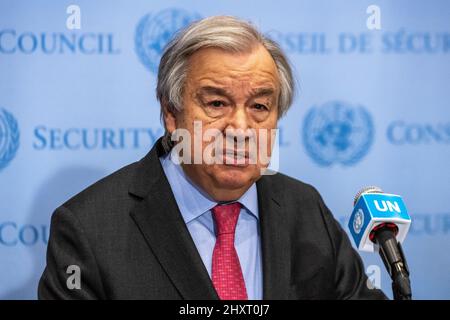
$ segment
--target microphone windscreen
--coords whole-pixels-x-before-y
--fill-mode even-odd
[[[350,218],[348,226],[351,234],[356,246],[359,250],[370,252],[378,251],[378,247],[370,238],[370,234],[373,229],[379,225],[385,223],[394,223],[398,228],[398,232],[396,236],[398,242],[402,243],[405,238],[411,223],[411,219],[408,213],[402,198],[398,195],[382,193],[376,192],[364,192],[359,195]]]

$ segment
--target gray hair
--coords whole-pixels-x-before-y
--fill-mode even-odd
[[[292,103],[294,92],[294,81],[292,71],[288,61],[278,44],[260,33],[251,23],[229,16],[213,16],[193,23],[178,32],[165,48],[159,66],[156,92],[157,98],[161,105],[161,118],[165,127],[164,112],[168,111],[173,113],[181,111],[183,106],[182,97],[188,66],[188,60],[191,55],[202,48],[218,48],[237,53],[249,52],[258,44],[263,45],[272,57],[276,65],[280,81],[280,92],[278,110],[278,118],[282,117],[289,108]],[[162,141],[165,150],[169,151],[173,145],[167,128]]]

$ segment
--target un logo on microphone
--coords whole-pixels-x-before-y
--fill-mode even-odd
[[[360,233],[362,228],[364,224],[364,214],[362,210],[360,208],[356,213],[353,222],[353,228],[355,233],[358,234]]]
[[[370,114],[361,106],[354,106],[344,102],[338,101],[332,101],[326,103],[321,106],[315,106],[308,112],[304,120],[303,129],[303,142],[308,155],[318,164],[322,166],[329,166],[336,163],[346,166],[350,166],[355,164],[363,158],[368,152],[372,144],[374,137],[374,125]]]
[[[18,124],[16,120],[13,115],[4,109],[0,108],[0,170],[7,166],[14,157],[15,156],[19,146],[19,138],[20,136],[19,131]]]
[[[135,50],[142,64],[148,68],[152,72],[156,74],[158,70],[159,63],[163,50],[166,45],[177,31],[187,26],[192,22],[201,18],[197,13],[190,13],[184,10],[176,9],[167,9],[155,14],[146,14],[138,23],[135,34]]]

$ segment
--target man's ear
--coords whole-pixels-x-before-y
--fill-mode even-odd
[[[164,121],[165,127],[168,132],[172,134],[173,131],[177,128],[176,123],[176,119],[175,115],[170,109],[167,102],[163,102],[163,110]]]

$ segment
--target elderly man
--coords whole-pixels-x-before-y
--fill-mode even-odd
[[[264,146],[270,150],[274,143],[273,136],[258,133],[276,129],[278,120],[290,106],[294,90],[291,69],[279,46],[261,34],[249,23],[230,17],[217,16],[205,19],[192,24],[178,34],[168,45],[162,57],[158,73],[157,96],[161,105],[161,114],[166,133],[143,159],[123,168],[86,189],[58,208],[53,215],[47,255],[47,266],[40,281],[38,293],[41,299],[361,299],[386,298],[381,291],[368,288],[361,259],[352,248],[346,235],[313,187],[281,174],[266,170],[268,163],[251,154],[250,141],[256,142],[258,152]],[[209,149],[207,144],[213,140],[224,142]],[[200,141],[199,152],[195,147],[195,141]],[[208,138],[201,137],[209,131]]]

